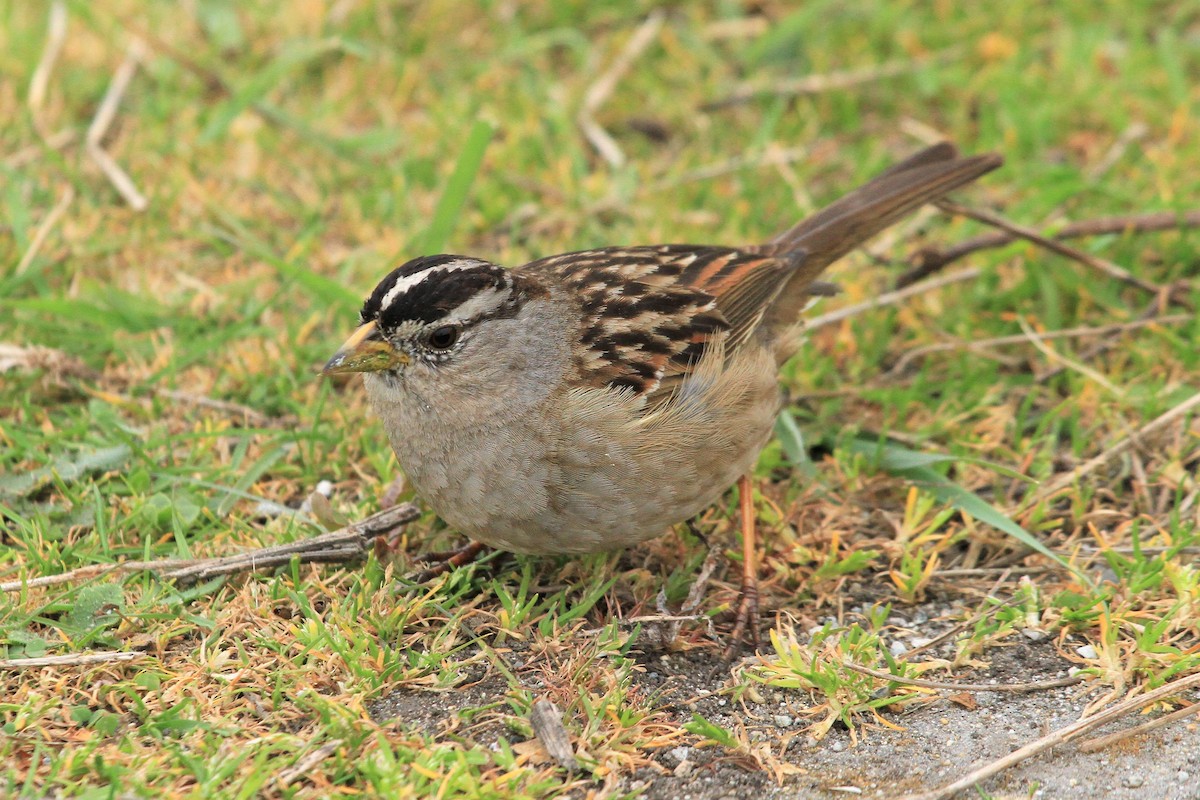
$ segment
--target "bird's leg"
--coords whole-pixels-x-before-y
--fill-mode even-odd
[[[424,583],[447,572],[452,569],[462,566],[476,559],[487,549],[486,545],[480,542],[471,542],[466,545],[454,550],[426,553],[419,556],[419,560],[433,564],[413,577],[413,583]]]
[[[744,642],[756,647],[759,640],[758,595],[755,539],[755,513],[750,475],[744,475],[738,481],[742,530],[743,557],[741,591],[733,629],[723,655],[724,661],[729,663]]]

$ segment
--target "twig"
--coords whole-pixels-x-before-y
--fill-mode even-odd
[[[535,701],[531,710],[530,721],[533,732],[548,754],[561,766],[572,772],[579,768],[569,736],[563,722],[563,714],[556,704],[546,698]]]
[[[913,72],[928,64],[950,60],[961,52],[961,48],[953,48],[938,54],[915,59],[896,60],[866,67],[801,76],[765,85],[758,83],[743,84],[726,97],[704,103],[699,108],[705,111],[711,111],[745,103],[761,97],[791,97],[844,89]]]
[[[0,583],[0,592],[6,593],[62,584],[68,582],[96,579],[112,573],[132,573],[165,569],[193,563],[192,559],[164,559],[147,561],[128,561],[111,564],[91,565],[61,573],[33,578],[8,581]]]
[[[15,269],[15,274],[19,275],[24,273],[36,257],[49,234],[68,208],[74,197],[74,188],[69,184],[65,184],[61,192],[59,200],[42,221],[31,240],[29,245]]]
[[[961,271],[952,273],[915,285],[883,293],[869,300],[814,317],[805,322],[805,329],[810,331],[840,322],[846,319],[879,307],[896,304],[910,297],[926,292],[935,290],[951,284],[976,279],[981,275],[981,270],[973,267]]]
[[[1069,742],[1094,729],[1151,704],[1200,684],[1200,672],[1169,683],[1157,689],[1121,702],[1095,715],[1065,726],[967,774],[960,778],[935,790],[917,795],[906,796],[901,800],[944,800],[1023,761],[1055,746]]]
[[[119,104],[136,71],[139,62],[147,50],[141,39],[133,37],[124,60],[117,69],[102,101],[85,136],[85,148],[89,156],[99,167],[126,202],[136,211],[141,211],[148,207],[148,201],[138,190],[129,176],[103,148],[101,143],[115,118]]]
[[[382,511],[338,530],[295,542],[262,548],[231,556],[200,559],[168,559],[88,566],[57,575],[0,583],[0,591],[9,592],[99,577],[112,572],[155,572],[160,579],[192,583],[239,572],[262,570],[289,563],[295,556],[302,563],[343,563],[356,560],[365,554],[373,538],[387,533],[419,516],[419,510],[411,504],[402,504]]]
[[[978,692],[988,691],[993,692],[1025,693],[1068,686],[1080,683],[1083,679],[1081,674],[1047,681],[1024,683],[984,684],[945,682],[897,675],[859,665],[849,661],[843,661],[844,666],[853,671],[899,684],[927,688],[957,691]]]
[[[1158,212],[1146,214],[1097,218],[1067,224],[1049,236],[1053,241],[1094,236],[1152,232],[1185,228],[1200,227],[1200,209],[1181,213],[1169,212]],[[1025,237],[1005,231],[995,231],[971,238],[944,249],[930,248],[922,249],[911,258],[912,268],[897,279],[897,288],[902,288],[915,282],[974,252],[1001,247]]]
[[[594,114],[610,97],[618,81],[655,38],[663,24],[664,16],[660,10],[656,10],[647,17],[609,67],[588,87],[581,107],[576,118],[577,123],[586,138],[611,167],[619,169],[625,162],[625,157],[620,147],[612,137],[595,119]]]
[[[1023,575],[1035,575],[1048,573],[1063,568],[1057,564],[1053,566],[1015,568],[1011,567],[965,568],[954,568],[935,571],[930,578],[944,580],[978,577],[982,578],[1005,574],[1018,576]]]
[[[1195,408],[1200,406],[1200,391],[1112,445],[1096,456],[1067,473],[1059,476],[1048,483],[1029,499],[1022,504],[1022,510],[1029,509],[1050,498],[1070,486],[1081,478],[1100,468],[1144,438],[1171,424]]]
[[[82,666],[98,664],[132,662],[141,660],[147,657],[146,653],[134,651],[114,651],[110,652],[85,653],[15,659],[6,659],[0,660],[0,669],[17,670],[49,667],[68,666]]]
[[[356,560],[366,553],[372,539],[420,516],[419,510],[411,504],[402,504],[380,512],[336,531],[292,543],[262,548],[238,555],[198,560],[192,564],[176,567],[160,573],[161,578],[189,584],[228,574],[272,568],[290,562],[293,557],[298,557],[301,563],[342,563]]]
[[[1079,749],[1084,752],[1093,752],[1110,746],[1126,739],[1143,734],[1176,721],[1200,714],[1200,704],[1192,704],[1131,728],[1091,739],[1080,744]]]
[[[969,207],[955,202],[943,199],[935,204],[948,213],[967,217],[1000,229],[1018,238],[1026,239],[1056,253],[1084,264],[1114,279],[1156,295],[1163,291],[1163,287],[1134,275],[1115,263],[1070,246],[1041,234],[1037,231],[1013,222],[991,211]]]
[[[67,30],[67,11],[65,3],[61,0],[55,0],[50,7],[47,36],[46,42],[41,57],[30,81],[28,97],[28,105],[35,128],[43,139],[47,138],[45,131],[46,127],[41,118],[41,113],[47,91],[50,78],[64,42]]]
[[[279,772],[275,779],[276,784],[281,787],[285,787],[296,780],[303,777],[340,747],[342,743],[342,739],[334,739],[300,757],[293,765]]]
[[[1031,339],[1046,340],[1066,338],[1079,338],[1095,336],[1107,336],[1158,324],[1166,325],[1179,324],[1194,320],[1194,316],[1190,314],[1175,314],[1162,317],[1138,320],[1101,326],[1084,326],[1048,331],[1039,333],[1017,334],[970,341],[941,342],[914,348],[902,354],[893,367],[889,370],[890,374],[900,374],[917,358],[937,352],[957,350],[981,351],[1000,346],[1027,344]]]

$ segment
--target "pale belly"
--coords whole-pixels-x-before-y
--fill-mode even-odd
[[[773,363],[765,362],[720,375],[700,391],[681,391],[682,400],[646,417],[637,413],[636,403],[605,390],[576,391],[530,412],[469,427],[444,425],[427,411],[400,407],[368,389],[402,467],[420,497],[447,523],[471,538],[514,553],[573,554],[621,548],[652,538],[704,510],[741,476],[751,471],[770,435],[779,402]]]

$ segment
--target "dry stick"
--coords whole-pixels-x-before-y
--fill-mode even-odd
[[[120,101],[135,73],[139,62],[146,52],[145,44],[138,38],[133,38],[124,60],[117,69],[85,137],[85,151],[99,167],[125,201],[136,211],[141,211],[148,207],[148,201],[139,191],[129,176],[100,145],[115,117]]]
[[[1200,685],[1200,672],[1172,682],[1145,694],[1128,699],[1097,714],[1063,727],[971,772],[959,779],[932,791],[916,795],[906,796],[900,800],[945,800],[966,789],[1052,747],[1069,742],[1092,730],[1144,707],[1190,688]]]
[[[957,350],[981,351],[994,347],[1029,343],[1031,339],[1046,340],[1065,338],[1080,338],[1094,336],[1106,336],[1159,324],[1165,325],[1180,324],[1193,320],[1194,316],[1190,314],[1175,314],[1166,316],[1094,327],[1084,326],[1049,331],[1040,333],[1018,334],[971,341],[942,342],[913,348],[903,354],[888,373],[897,374],[903,372],[914,359],[933,353]]]
[[[15,271],[16,275],[23,274],[33,262],[49,234],[68,208],[74,197],[74,188],[69,184],[65,184],[62,190],[59,200],[46,216],[35,232],[26,251],[17,265]]]
[[[921,58],[890,61],[868,67],[797,77],[768,85],[756,84],[744,84],[725,97],[702,104],[699,109],[709,111],[745,103],[761,97],[789,97],[844,89],[912,72],[928,64],[950,60],[961,52],[961,48],[953,48],[935,55]]]
[[[8,592],[62,583],[73,580],[94,578],[113,572],[155,572],[161,579],[190,583],[239,572],[261,570],[289,563],[295,557],[302,563],[343,563],[353,561],[365,555],[372,540],[420,516],[419,510],[411,504],[403,504],[379,512],[338,530],[295,542],[267,547],[232,556],[198,559],[167,559],[85,567],[62,574],[0,584],[0,591]]]
[[[50,77],[65,40],[67,28],[67,11],[65,3],[61,0],[55,0],[50,9],[46,44],[30,82],[28,98],[28,105],[35,128],[43,139],[47,138],[41,118],[41,111],[47,91]]]
[[[75,581],[95,579],[113,573],[132,573],[165,569],[193,563],[192,559],[165,559],[153,561],[129,561],[112,564],[93,565],[82,567],[59,574],[7,581],[0,584],[0,592],[5,593],[57,585]]]
[[[663,23],[664,14],[657,10],[650,14],[630,39],[614,61],[588,88],[576,119],[577,124],[586,138],[611,167],[618,168],[624,165],[625,157],[620,147],[607,131],[595,120],[594,114],[610,97],[618,81],[642,52],[646,49],[657,35]]]
[[[981,274],[981,270],[973,267],[964,270],[948,274],[923,283],[883,293],[872,299],[811,318],[805,322],[805,328],[810,331],[840,322],[848,318],[873,309],[898,303],[912,296],[937,289],[954,283],[977,279]]]
[[[957,691],[978,692],[990,691],[997,692],[1025,693],[1074,685],[1083,681],[1081,674],[1039,682],[1021,683],[984,684],[945,682],[919,678],[902,676],[870,668],[847,661],[842,661],[843,665],[850,670],[899,684],[927,688]],[[905,662],[911,664],[911,660]]]
[[[147,657],[146,653],[132,651],[114,651],[93,653],[75,654],[17,659],[6,659],[0,660],[0,669],[18,670],[25,669],[64,666],[80,666],[111,663],[132,662],[141,660]]]
[[[1142,233],[1196,227],[1200,226],[1200,209],[1182,213],[1160,212],[1146,214],[1097,218],[1067,224],[1049,236],[1052,240],[1060,240],[1104,235]],[[911,259],[914,266],[897,279],[897,288],[902,288],[915,282],[974,252],[1001,247],[1026,237],[1006,231],[994,231],[968,239],[945,249],[929,248],[921,250]]]
[[[1026,239],[1063,256],[1084,264],[1114,279],[1156,295],[1163,291],[1163,287],[1134,275],[1122,267],[1110,261],[1080,250],[1048,237],[1031,228],[1017,224],[1002,216],[986,210],[973,208],[947,200],[941,200],[935,204],[946,212],[967,217],[1000,229],[1016,237]]]
[[[563,722],[563,714],[556,704],[547,699],[539,699],[533,705],[530,716],[530,722],[533,732],[548,754],[562,767],[574,773],[579,767],[568,733]]]
[[[1200,407],[1200,391],[1112,445],[1096,456],[1067,473],[1059,476],[1048,483],[1029,499],[1022,504],[1021,511],[1027,510],[1052,497],[1081,478],[1104,466],[1110,461],[1134,445],[1141,439],[1152,434],[1169,425],[1185,415],[1194,408]]]
[[[1156,719],[1149,721],[1128,729],[1088,740],[1080,744],[1079,749],[1084,752],[1092,752],[1102,749],[1129,738],[1143,734],[1176,721],[1200,714],[1200,704],[1194,704],[1176,710]]]

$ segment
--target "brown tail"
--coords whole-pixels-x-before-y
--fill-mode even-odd
[[[760,249],[774,254],[803,253],[800,264],[768,313],[765,324],[791,325],[812,294],[807,290],[826,267],[875,235],[926,203],[936,200],[1002,165],[1004,159],[996,153],[960,158],[953,144],[943,142],[926,149],[893,166],[864,185],[769,241]]]

